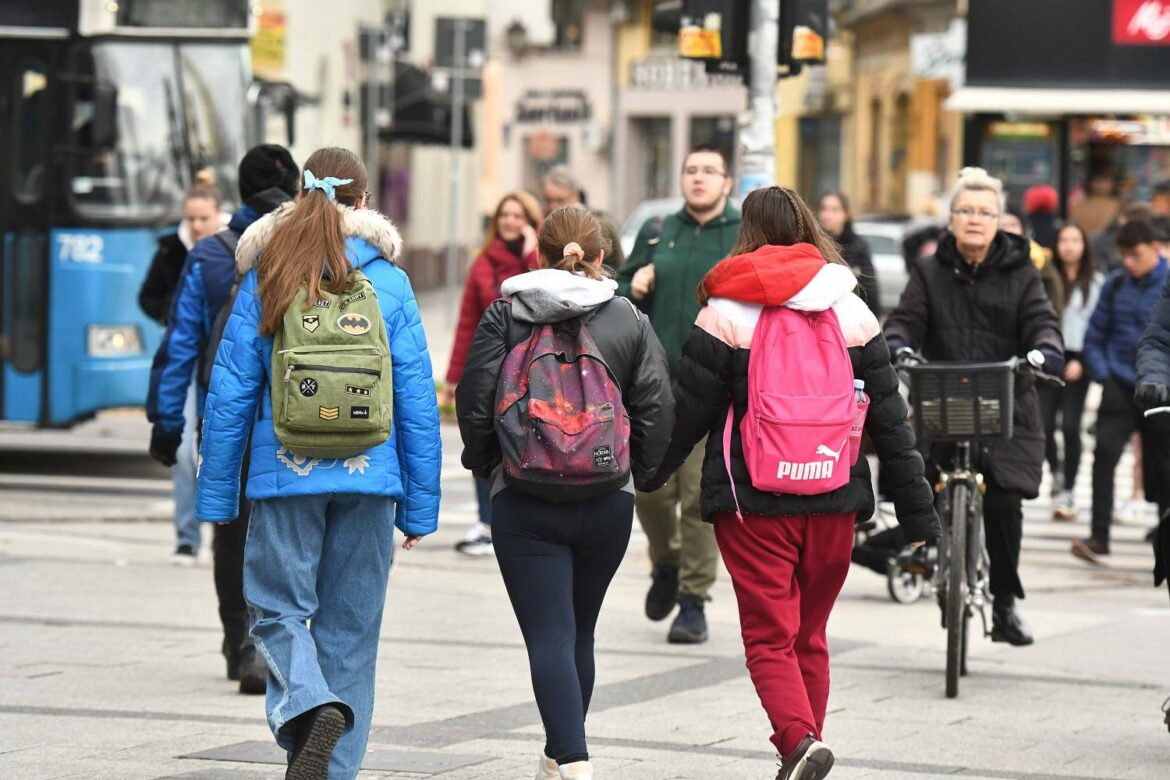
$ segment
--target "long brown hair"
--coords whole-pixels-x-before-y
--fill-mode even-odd
[[[778,185],[753,190],[742,202],[742,220],[737,239],[728,256],[748,254],[766,245],[790,246],[799,243],[808,243],[814,245],[827,262],[847,265],[841,256],[837,242],[823,229],[803,199],[793,190]],[[704,282],[700,282],[696,294],[700,303],[705,305],[709,299]]]
[[[1082,240],[1083,249],[1080,257],[1077,262],[1076,275],[1072,285],[1063,285],[1064,295],[1066,305],[1073,288],[1081,288],[1083,304],[1088,304],[1092,282],[1095,272],[1095,264],[1089,239],[1083,228],[1076,224],[1071,223],[1063,226],[1058,230],[1056,237],[1056,245],[1058,249],[1061,234],[1069,230],[1073,230],[1079,233]],[[1054,250],[1055,259],[1058,265],[1062,281],[1065,280],[1064,262],[1059,256],[1058,252]]]
[[[610,248],[598,221],[588,209],[580,206],[570,206],[554,210],[545,218],[538,237],[538,247],[542,262],[546,267],[567,271],[594,279],[600,279],[606,276],[601,266],[602,252],[609,252]],[[582,249],[583,256],[575,253],[565,254],[565,247],[574,242]]]
[[[280,328],[284,313],[302,287],[308,288],[308,303],[316,301],[322,287],[332,293],[340,292],[348,283],[352,268],[346,256],[342,213],[322,189],[305,191],[302,186],[290,213],[285,215],[267,244],[258,266],[258,290],[262,303],[261,334],[272,335]],[[350,150],[329,146],[315,152],[305,161],[304,169],[320,179],[330,176],[353,181],[335,187],[336,203],[355,208],[363,199],[367,180],[366,169],[361,159]]]
[[[526,191],[518,190],[506,193],[497,204],[487,228],[485,240],[479,254],[485,254],[498,238],[498,224],[501,213],[504,207],[509,201],[513,201],[520,205],[526,219],[534,228],[540,230],[542,210],[536,198]]]

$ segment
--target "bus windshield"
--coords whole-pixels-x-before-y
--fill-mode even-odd
[[[236,164],[245,151],[247,111],[246,94],[248,72],[243,45],[229,44],[105,41],[84,48],[77,59],[71,122],[69,196],[78,215],[97,220],[163,222],[178,219],[183,192],[192,184],[195,172],[204,167],[214,170],[216,187],[231,201],[236,192]],[[116,140],[111,148],[95,148],[91,134],[96,104],[95,95],[99,88],[116,89]]]

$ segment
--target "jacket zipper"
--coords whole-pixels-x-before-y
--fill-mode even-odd
[[[284,381],[289,381],[294,370],[308,370],[341,373],[353,373],[371,375],[380,377],[380,370],[357,367],[340,367],[310,364],[289,364],[286,369]]]

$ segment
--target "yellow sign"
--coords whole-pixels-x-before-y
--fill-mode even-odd
[[[792,60],[804,62],[820,62],[825,60],[825,41],[815,30],[807,26],[799,25],[795,27],[793,35]]]
[[[260,14],[257,32],[251,42],[252,67],[254,71],[263,71],[273,75],[279,74],[283,71],[285,60],[286,34],[286,20],[283,11],[265,10]]]

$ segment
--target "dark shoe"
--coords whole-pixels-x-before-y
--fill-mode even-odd
[[[783,757],[776,780],[820,780],[828,775],[834,763],[834,757],[830,748],[810,734],[804,738],[788,756]]]
[[[663,563],[656,563],[652,575],[652,584],[646,596],[645,607],[646,616],[653,621],[661,621],[671,614],[678,600],[678,567]]]
[[[197,552],[191,545],[183,544],[179,544],[171,557],[171,562],[175,565],[189,568],[197,565]]]
[[[1164,702],[1162,706],[1162,710],[1164,714],[1164,722],[1170,731],[1170,698],[1167,698]]]
[[[668,642],[676,644],[698,644],[708,641],[708,628],[704,613],[704,602],[701,597],[690,595],[685,595],[680,597],[678,601],[680,610],[671,627],[668,636]]]
[[[328,770],[331,754],[344,732],[346,724],[344,713],[336,706],[327,703],[297,717],[289,724],[295,735],[294,747],[284,780],[328,780]]]
[[[1014,599],[997,599],[992,614],[993,620],[991,639],[995,642],[1006,642],[1014,646],[1026,646],[1034,643],[1034,638],[1029,627],[1022,619],[1014,607]]]
[[[264,694],[266,690],[268,671],[265,659],[256,649],[254,645],[249,644],[242,649],[239,656],[238,674],[239,686],[239,692],[243,694]]]
[[[1100,556],[1108,556],[1110,553],[1108,545],[1100,540],[1090,538],[1083,540],[1074,540],[1071,544],[1070,550],[1072,555],[1085,561],[1092,564],[1100,564]]]

